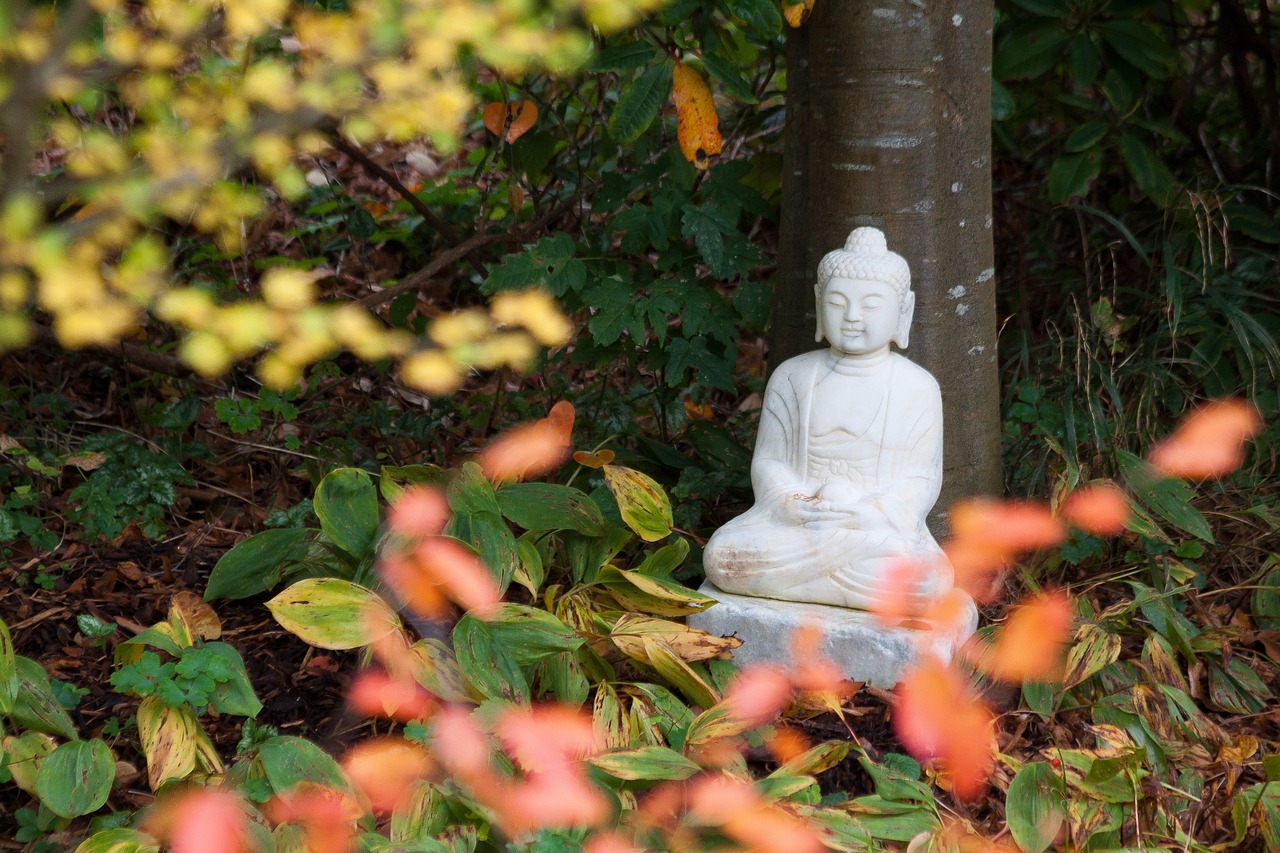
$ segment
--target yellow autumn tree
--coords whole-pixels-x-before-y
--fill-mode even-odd
[[[431,392],[451,391],[469,367],[524,366],[541,346],[564,341],[570,329],[548,297],[536,292],[507,295],[488,310],[439,318],[423,337],[391,329],[360,305],[324,302],[312,272],[278,266],[261,274],[248,297],[229,300],[196,283],[174,279],[170,244],[161,234],[166,222],[205,236],[224,252],[235,253],[248,227],[273,198],[296,199],[308,188],[300,158],[336,144],[422,140],[439,152],[451,151],[476,105],[460,56],[501,76],[516,75],[537,64],[559,70],[578,66],[591,54],[592,33],[625,26],[657,0],[355,0],[335,5],[281,0],[71,0],[67,4],[0,4],[0,351],[25,346],[44,325],[68,349],[113,343],[143,324],[160,320],[178,329],[182,361],[203,375],[218,375],[237,360],[254,358],[260,378],[271,387],[288,387],[314,362],[344,348],[367,360],[396,359],[404,381]]]

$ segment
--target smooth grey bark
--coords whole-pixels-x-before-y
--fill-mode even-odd
[[[808,21],[788,33],[787,62],[788,73],[779,270],[770,336],[770,365],[816,347],[813,287],[817,265],[823,254],[842,245],[852,227],[871,224],[885,231],[890,248],[906,257],[911,267],[917,303],[908,356],[934,374],[941,385],[944,403],[944,482],[933,520],[936,524],[957,496],[1002,491],[990,166],[991,0],[818,0]]]

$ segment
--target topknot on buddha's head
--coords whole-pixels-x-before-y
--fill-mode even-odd
[[[885,235],[880,229],[872,227],[858,227],[850,233],[843,248],[835,250],[824,256],[818,267],[815,289],[819,298],[829,282],[834,278],[883,282],[893,287],[901,299],[910,288],[910,271],[906,260],[901,256],[888,250]]]

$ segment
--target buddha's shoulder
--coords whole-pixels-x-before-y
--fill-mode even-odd
[[[939,387],[935,377],[927,370],[899,353],[891,353],[895,381],[909,382],[917,385],[922,388],[927,388],[937,391]]]
[[[827,350],[814,350],[791,358],[785,361],[775,369],[770,379],[770,384],[786,382],[790,383],[799,379],[803,381],[809,379],[818,365],[826,358]]]

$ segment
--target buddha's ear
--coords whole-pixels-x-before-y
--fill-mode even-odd
[[[904,295],[900,311],[899,322],[899,327],[893,341],[902,349],[907,349],[909,342],[910,328],[913,320],[915,305],[915,293],[909,290]]]

